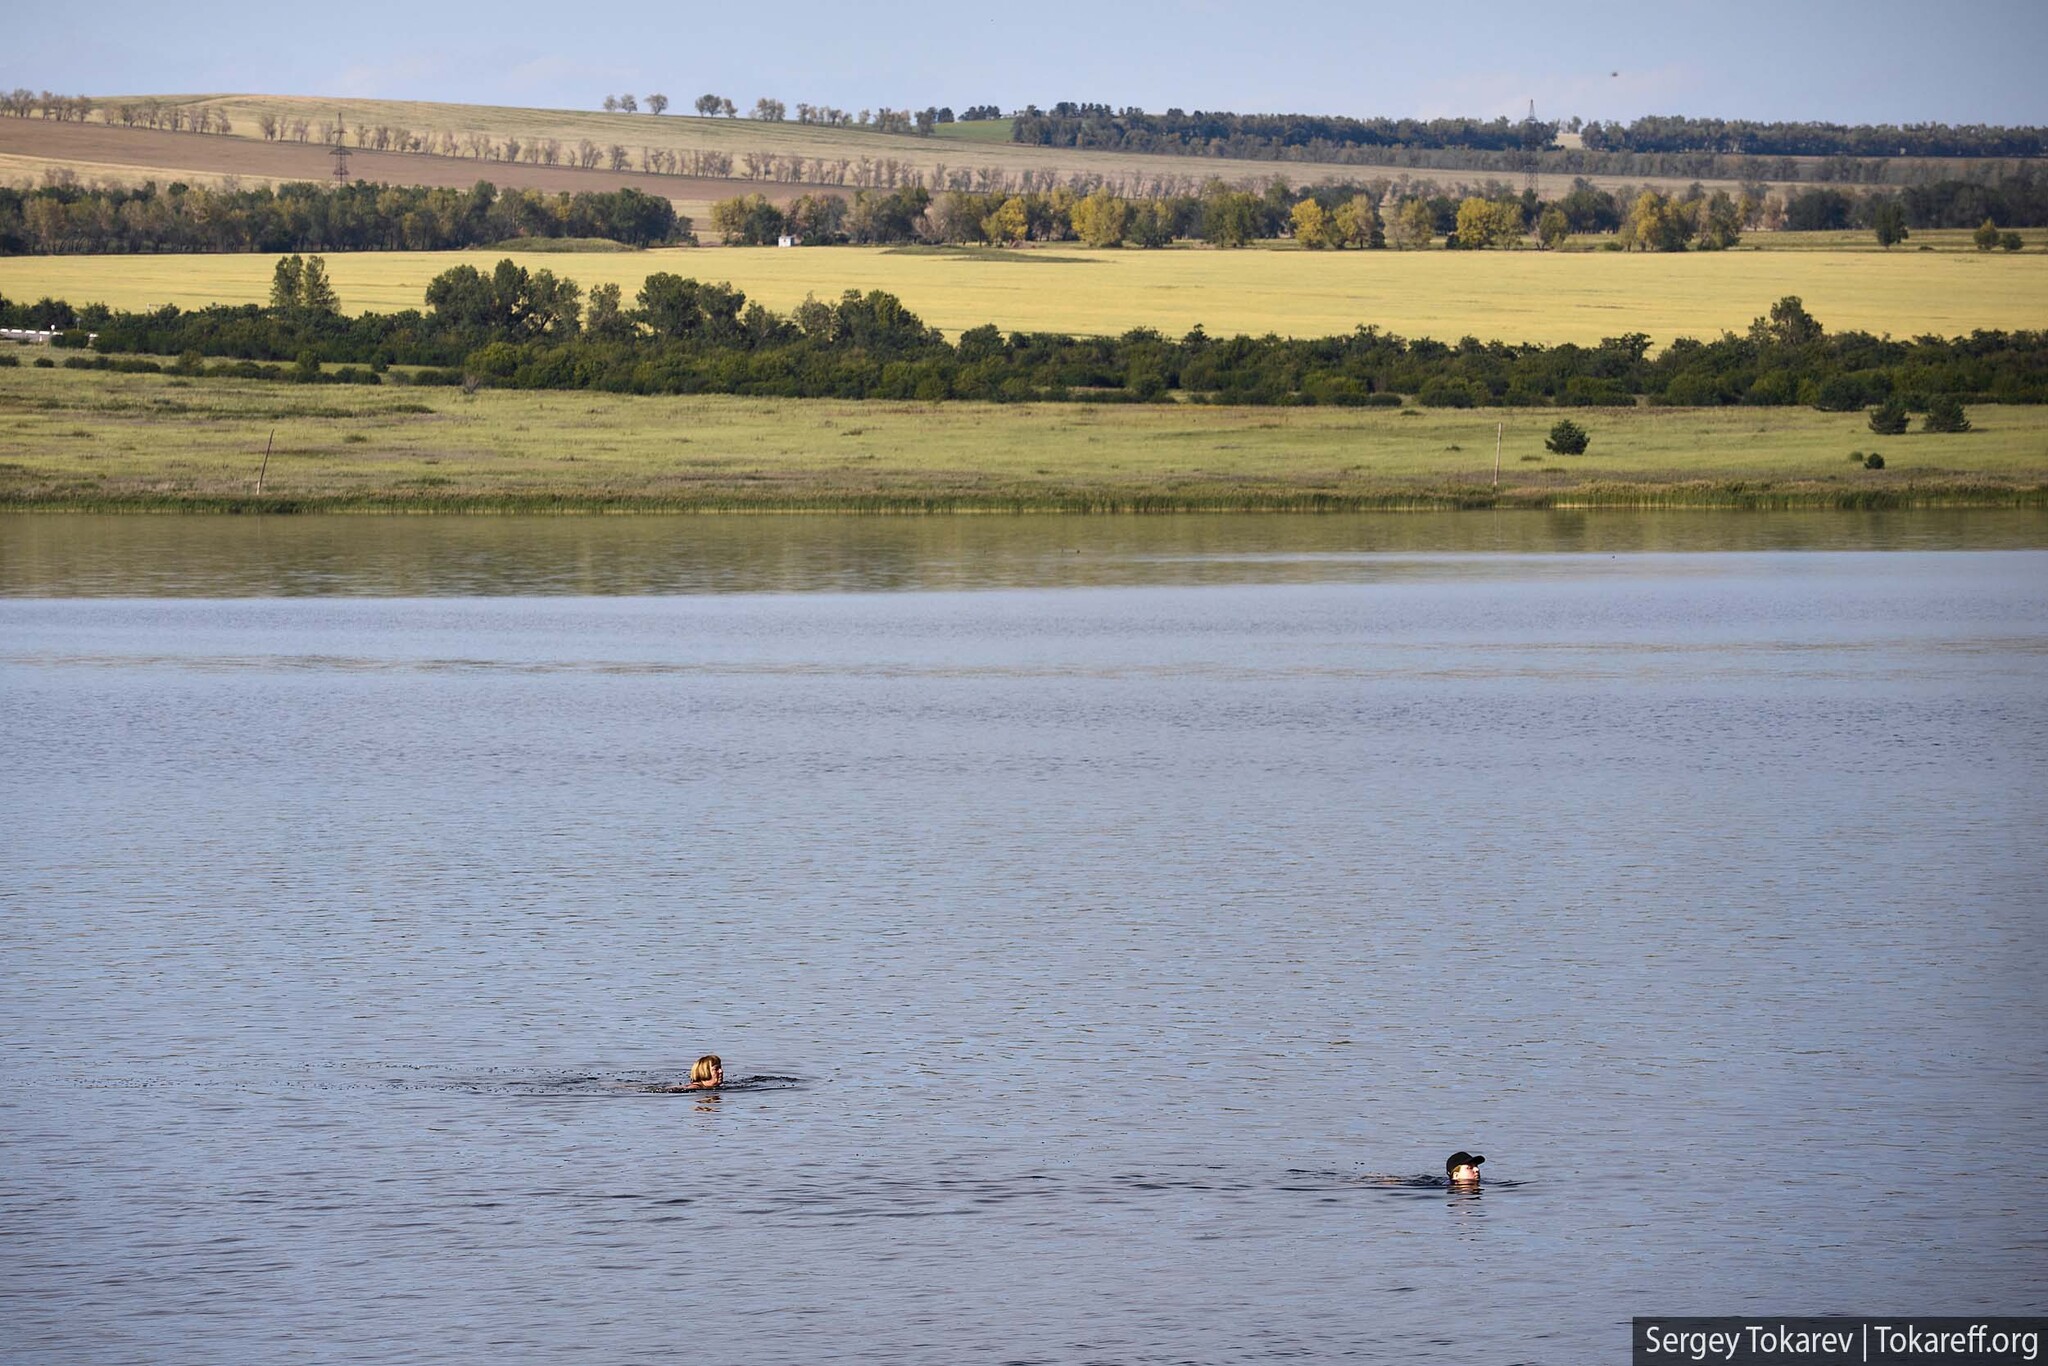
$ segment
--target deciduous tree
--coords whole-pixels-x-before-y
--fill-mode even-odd
[[[1201,230],[1202,237],[1214,246],[1228,248],[1242,247],[1255,235],[1262,206],[1260,197],[1246,192],[1213,188],[1204,196]]]
[[[1293,235],[1298,244],[1308,249],[1319,250],[1331,245],[1331,228],[1329,216],[1319,203],[1311,198],[1302,200],[1293,207],[1290,217]]]
[[[1394,246],[1399,249],[1419,249],[1428,247],[1434,235],[1434,217],[1427,202],[1419,198],[1413,198],[1403,202],[1396,211],[1393,225],[1389,234]]]
[[[1155,249],[1169,246],[1174,237],[1174,225],[1172,211],[1156,199],[1145,201],[1135,206],[1132,212],[1127,239],[1142,248]]]
[[[1371,196],[1359,193],[1338,206],[1332,216],[1332,228],[1338,245],[1366,249],[1385,248],[1385,234],[1377,208]]]
[[[645,103],[650,113],[656,116],[663,115],[670,102],[669,98],[665,94],[656,93],[647,95]]]
[[[1121,247],[1127,233],[1131,208],[1126,201],[1114,195],[1104,186],[1076,202],[1069,212],[1069,220],[1074,231],[1085,245],[1097,248]]]
[[[593,286],[589,292],[584,331],[593,340],[611,342],[630,340],[635,330],[625,314],[621,302],[622,288],[614,282]]]
[[[1742,214],[1740,206],[1725,190],[1717,190],[1703,202],[1694,206],[1697,221],[1696,234],[1698,244],[1702,250],[1722,250],[1736,245],[1740,241]]]
[[[1010,197],[982,223],[983,231],[988,240],[999,245],[1013,245],[1024,240],[1029,228],[1028,212],[1022,198]]]
[[[714,203],[711,209],[712,226],[720,232],[724,244],[757,246],[774,244],[785,228],[784,214],[761,194],[753,193]]]

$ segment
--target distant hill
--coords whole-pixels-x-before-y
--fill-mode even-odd
[[[783,203],[805,192],[922,185],[927,188],[1012,192],[1105,184],[1126,197],[1193,193],[1212,178],[1255,188],[1280,175],[1296,185],[1377,178],[1430,180],[1447,189],[1501,180],[1556,196],[1581,174],[1604,186],[1732,185],[1744,179],[1783,184],[1822,178],[1809,162],[1681,153],[1375,147],[1370,163],[1218,156],[1191,156],[1113,148],[1026,145],[1011,141],[1009,119],[940,125],[931,136],[785,121],[246,94],[100,96],[0,118],[0,181],[35,181],[54,173],[91,181],[189,180],[200,183],[326,180],[333,171],[329,147],[338,139],[350,154],[350,177],[385,183],[464,187],[482,178],[504,186],[551,190],[633,188],[666,197],[701,223],[714,200],[754,191]],[[1879,166],[1882,178],[1898,183],[1956,175],[1957,162],[1917,160]]]

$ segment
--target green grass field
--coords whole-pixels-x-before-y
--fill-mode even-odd
[[[1012,119],[989,119],[970,122],[961,121],[934,126],[933,136],[954,141],[1001,145],[1010,145],[1012,129]]]
[[[1289,250],[1091,250],[1064,243],[1042,252],[948,252],[879,248],[665,250],[575,257],[537,253],[521,263],[569,276],[584,286],[617,282],[630,300],[648,274],[662,271],[735,284],[769,307],[785,312],[809,295],[831,299],[847,288],[888,290],[949,334],[990,321],[1005,329],[1112,335],[1146,325],[1176,336],[1199,323],[1213,334],[1333,335],[1369,323],[1409,336],[1585,344],[1636,330],[1659,343],[1741,329],[1783,295],[1798,295],[1827,327],[1907,335],[2048,327],[2048,253],[1744,252],[1673,254],[1396,251],[1324,253]],[[164,256],[0,258],[0,295],[26,301],[47,295],[130,308],[265,300],[276,257],[262,255]],[[464,261],[487,268],[505,252],[337,254],[329,257],[329,271],[348,312],[419,307],[431,277]]]
[[[385,387],[299,386],[24,368],[0,371],[0,507],[77,509],[488,510],[838,510],[861,511],[1319,509],[1460,505],[1880,506],[1927,503],[2048,506],[2048,408],[1972,408],[1976,431],[1956,436],[1872,437],[1861,416],[1800,409],[1580,410],[1574,414],[1594,436],[1585,456],[1553,457],[1542,446],[1556,412],[859,403],[718,397],[662,398]],[[1504,424],[1500,494],[1492,493],[1496,424]],[[1850,451],[1883,452],[1881,472],[1850,464]],[[272,430],[276,441],[260,499],[256,478]]]

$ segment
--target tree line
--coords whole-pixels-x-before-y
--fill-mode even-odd
[[[888,193],[808,194],[782,208],[755,192],[713,204],[710,224],[727,245],[769,245],[788,235],[802,245],[929,242],[964,245],[1078,241],[1090,247],[1161,247],[1186,238],[1229,248],[1288,236],[1310,249],[1427,249],[1440,238],[1449,249],[1557,248],[1574,234],[1611,234],[1618,249],[1649,251],[1717,250],[1735,246],[1746,231],[1782,229],[1872,228],[1896,218],[1898,228],[1961,227],[1989,221],[2000,227],[2048,224],[2048,178],[2027,173],[1993,186],[1957,181],[1893,192],[1857,194],[1818,188],[1781,195],[1759,185],[1727,190],[1604,189],[1580,177],[1566,193],[1549,198],[1496,181],[1448,190],[1429,182],[1375,180],[1292,187],[1281,177],[1256,194],[1217,180],[1193,194],[1129,197],[1100,186],[1086,194],[1068,186],[1024,193],[949,191],[933,195],[916,186]]]
[[[2038,157],[2048,153],[2048,128],[2029,126],[1918,124],[1845,125],[1823,122],[1771,122],[1673,116],[1647,116],[1625,124],[1592,122],[1582,128],[1583,145],[1592,150],[1667,152],[1707,152],[1731,155],[1882,158],[1897,157]]]
[[[628,302],[617,284],[584,291],[572,280],[502,261],[490,273],[459,265],[428,284],[425,309],[345,317],[317,260],[280,262],[270,304],[125,312],[46,299],[32,305],[0,301],[0,326],[72,328],[64,340],[79,347],[95,332],[93,365],[152,364],[119,359],[133,354],[175,356],[189,373],[218,357],[252,377],[317,378],[330,363],[353,367],[353,380],[644,393],[939,400],[1151,402],[1184,401],[1260,405],[1401,406],[1409,396],[1425,406],[1805,405],[1840,412],[1890,404],[1921,411],[1942,395],[1974,401],[2048,403],[2048,332],[1978,332],[1963,338],[1896,339],[1826,331],[1795,297],[1779,300],[1744,333],[1675,341],[1653,357],[1648,336],[1632,333],[1589,346],[1408,339],[1368,326],[1327,338],[1210,337],[1199,326],[1176,340],[1142,327],[1112,338],[971,328],[951,342],[884,291],[847,291],[835,303],[809,298],[785,315],[765,308],[732,286],[655,272]]]
[[[1022,144],[1174,154],[1264,158],[1309,150],[1333,152],[1371,148],[1447,149],[1535,152],[1555,149],[1561,125],[1555,121],[1459,118],[1422,119],[1294,114],[1240,114],[1218,111],[1148,113],[1140,108],[1063,101],[1046,111],[1030,105],[1013,119],[1012,140]],[[1649,116],[1626,123],[1571,123],[1588,151],[1688,153],[1752,157],[2038,157],[2048,152],[2048,127],[1938,124],[1866,125]]]
[[[577,193],[506,189],[481,181],[468,190],[356,183],[338,186],[296,182],[272,188],[220,189],[149,183],[134,189],[51,185],[27,191],[0,186],[0,254],[438,250],[486,246],[521,238],[600,238],[635,246],[696,242],[690,221],[667,200],[632,189]]]
[[[1583,179],[1549,198],[1493,180],[1471,187],[1386,179],[1292,187],[1278,176],[1258,193],[1214,181],[1194,192],[1126,196],[1101,183],[1086,192],[1066,184],[1038,190],[927,190],[920,186],[806,194],[781,207],[756,192],[714,204],[710,224],[728,244],[767,245],[787,234],[805,245],[923,243],[1005,246],[1028,241],[1151,248],[1191,239],[1229,248],[1288,236],[1310,248],[1378,249],[1557,247],[1574,234],[1610,234],[1617,248],[1651,251],[1726,248],[1757,229],[1875,229],[1881,241],[1904,240],[1904,229],[1992,226],[1995,246],[2019,247],[2009,229],[2048,225],[2048,177],[2026,172],[1988,185],[1968,180],[1865,194],[1818,187],[1779,194],[1759,185],[1737,191],[1605,189]],[[468,190],[375,184],[296,183],[270,188],[94,187],[60,183],[27,189],[0,186],[0,254],[23,254],[460,249],[524,238],[599,238],[636,246],[696,243],[695,224],[665,199],[635,190],[556,192],[498,188],[483,180]]]
[[[853,113],[834,107],[799,102],[795,107],[799,124],[866,129],[872,131],[929,135],[936,126],[956,121],[951,107],[930,106],[922,110],[894,109],[885,106]],[[692,106],[698,117],[740,118],[740,107],[730,97],[708,92],[696,98]],[[788,119],[790,106],[780,99],[764,96],[757,99],[745,117],[755,121],[780,122]],[[605,95],[601,107],[605,113],[638,113],[642,107],[640,99],[631,94]],[[671,103],[665,93],[645,96],[645,109],[656,116],[663,114]]]
[[[1012,140],[1020,144],[1188,155],[1267,158],[1291,148],[1405,147],[1535,151],[1553,144],[1558,124],[1527,120],[1351,118],[1339,116],[1292,114],[1250,114],[1172,109],[1153,115],[1139,108],[1062,102],[1045,111],[1029,106],[1013,120]]]

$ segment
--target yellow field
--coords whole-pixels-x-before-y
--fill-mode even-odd
[[[2048,328],[2048,257],[2041,254],[1742,252],[1667,255],[1513,252],[1092,251],[1064,246],[1012,252],[938,252],[875,248],[665,250],[601,255],[537,254],[516,258],[590,285],[616,281],[629,297],[656,270],[733,283],[772,309],[787,310],[810,294],[828,300],[848,288],[888,290],[949,334],[990,321],[1005,329],[1111,335],[1145,325],[1176,335],[1199,323],[1212,334],[1331,335],[1367,322],[1410,336],[1584,344],[1638,330],[1659,343],[1741,329],[1782,295],[1798,295],[1828,328],[1903,335]],[[0,258],[0,294],[19,301],[51,296],[129,308],[264,300],[276,257],[225,255]],[[500,252],[335,254],[327,260],[345,310],[387,310],[421,306],[427,280],[463,261],[488,269]]]

